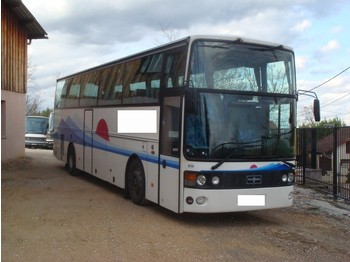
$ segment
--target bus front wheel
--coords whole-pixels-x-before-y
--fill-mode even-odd
[[[68,149],[67,157],[67,161],[66,166],[69,173],[70,174],[73,176],[77,175],[76,162],[76,156],[74,146],[70,145]]]
[[[128,177],[128,189],[129,195],[133,203],[137,204],[138,205],[144,205],[146,201],[145,196],[145,176],[142,164],[141,162],[137,160],[133,160],[130,164],[129,168]]]

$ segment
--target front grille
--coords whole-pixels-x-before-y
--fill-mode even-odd
[[[254,188],[269,187],[288,186],[294,183],[290,183],[282,182],[282,175],[292,171],[293,170],[285,171],[278,171],[274,170],[264,171],[247,171],[218,171],[198,172],[206,176],[207,181],[211,181],[214,176],[218,176],[221,182],[217,185],[213,185],[207,182],[204,186],[198,186],[198,188],[207,189],[231,189]]]
[[[31,137],[27,137],[26,140],[29,141],[40,141],[45,142],[46,140],[46,138]]]

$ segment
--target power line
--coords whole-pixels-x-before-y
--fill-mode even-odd
[[[349,69],[350,69],[350,66],[348,67],[336,75],[322,83],[311,89],[308,91],[311,91],[322,86],[323,85],[329,82],[335,78],[342,74]]]
[[[338,101],[343,98],[349,95],[350,95],[350,93],[345,94],[347,95],[342,96],[339,98],[333,101],[332,101],[325,105],[321,106],[321,108],[323,108]]]

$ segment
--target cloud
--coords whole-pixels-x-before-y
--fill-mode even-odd
[[[307,19],[305,19],[295,25],[292,29],[293,30],[298,32],[302,32],[309,28],[310,26],[311,28],[311,21]]]
[[[337,40],[332,40],[330,41],[325,45],[320,48],[319,51],[323,53],[327,53],[332,52],[338,49],[339,49],[339,44]]]
[[[334,60],[335,57],[334,54],[340,47],[340,45],[338,41],[333,39],[333,40],[328,41],[324,46],[322,46],[315,51],[314,54],[314,59],[322,63],[330,62],[330,61]],[[324,71],[324,68],[323,70],[320,71]]]
[[[126,56],[158,45],[162,34],[160,25],[165,25],[168,29],[178,32],[179,37],[184,37],[191,34],[232,34],[252,38],[276,42],[294,47],[296,52],[296,64],[298,72],[304,74],[312,69],[319,71],[324,68],[319,60],[347,45],[337,39],[327,40],[321,39],[325,46],[317,47],[321,40],[309,32],[318,27],[318,21],[326,21],[327,17],[336,15],[341,4],[348,3],[348,0],[335,0],[331,3],[327,0],[299,0],[291,1],[269,0],[262,1],[254,0],[206,0],[140,0],[136,1],[114,0],[64,0],[56,1],[38,0],[34,1],[22,0],[48,33],[50,39],[33,41],[29,48],[29,52],[33,58],[35,64],[41,65],[36,72],[37,86],[36,90],[45,89],[42,94],[47,96],[44,107],[53,105],[53,91],[57,74],[61,77],[94,66]],[[329,32],[339,32],[341,24],[338,20],[337,23],[328,27]],[[337,70],[328,66],[328,70]],[[300,50],[306,51],[301,54]]]

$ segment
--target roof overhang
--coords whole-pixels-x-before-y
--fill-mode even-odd
[[[48,39],[48,36],[46,32],[36,19],[22,2],[21,0],[2,0],[8,8],[10,8],[17,15],[19,19],[21,24],[27,29],[28,34],[28,38],[29,40],[36,39]]]

